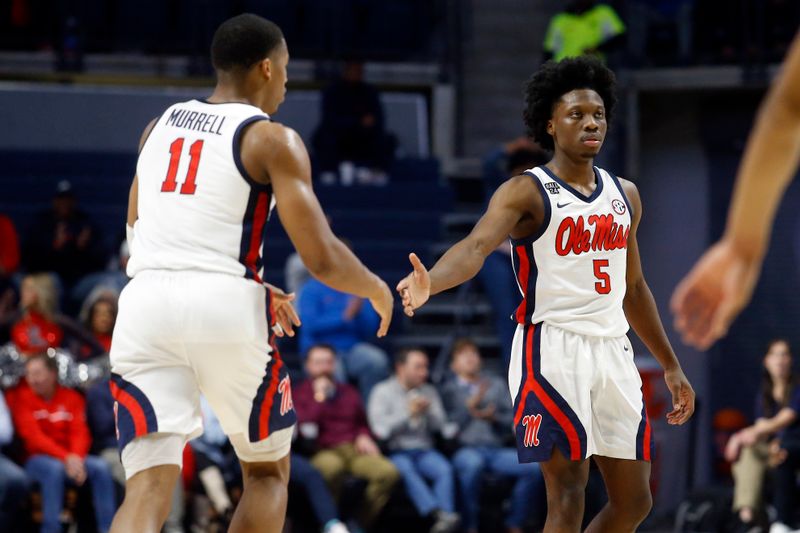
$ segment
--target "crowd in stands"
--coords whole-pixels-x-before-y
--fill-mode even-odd
[[[296,369],[293,393],[298,422],[291,462],[290,492],[306,502],[303,512],[290,507],[289,520],[297,530],[334,532],[381,530],[386,516],[409,516],[435,532],[480,530],[483,477],[505,480],[495,512],[503,512],[502,499],[511,501],[505,520],[508,530],[516,533],[544,514],[531,503],[544,488],[537,465],[518,465],[513,447],[510,398],[501,377],[483,374],[477,346],[466,340],[454,349],[451,378],[436,387],[428,381],[428,355],[419,349],[401,350],[393,359],[383,346],[374,345],[378,318],[368,301],[339,293],[303,275],[295,276],[302,325],[299,338],[302,367]],[[59,183],[50,207],[37,216],[21,239],[10,219],[0,216],[0,266],[0,358],[7,362],[11,346],[24,363],[16,381],[1,391],[0,407],[0,531],[60,531],[66,521],[90,530],[106,531],[124,492],[125,477],[117,444],[114,404],[108,377],[68,387],[52,348],[68,354],[76,362],[107,364],[127,256],[125,246],[108,267],[99,232],[78,205],[78,199],[68,182]],[[186,447],[183,479],[175,488],[174,505],[164,531],[222,530],[230,519],[242,490],[241,470],[231,445],[205,401],[201,402],[205,432]]]

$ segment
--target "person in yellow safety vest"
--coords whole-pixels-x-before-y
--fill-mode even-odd
[[[568,4],[564,10],[558,13],[550,20],[546,34],[544,44],[545,60],[552,59],[559,61],[567,57],[574,57],[586,54],[596,55],[605,60],[605,52],[619,41],[626,28],[619,16],[611,6],[591,0],[574,0]]]

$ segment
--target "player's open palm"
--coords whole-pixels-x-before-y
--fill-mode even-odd
[[[393,294],[386,283],[380,280],[380,289],[377,295],[370,298],[370,303],[381,319],[377,335],[379,337],[384,337],[387,333],[391,322],[394,302]]]
[[[679,366],[677,369],[665,371],[664,375],[666,384],[671,394],[672,400],[673,410],[667,414],[667,420],[670,425],[682,425],[691,417],[695,409],[695,393],[693,389],[681,368]]]
[[[760,271],[760,262],[745,256],[736,250],[732,244],[721,240],[709,249],[677,287],[671,301],[672,310],[675,316],[675,327],[683,336],[684,341],[700,349],[705,350],[726,333],[731,323],[750,299]]]
[[[402,299],[403,310],[407,316],[414,316],[414,310],[422,306],[430,298],[430,277],[428,271],[416,255],[412,253],[408,255],[414,271],[399,282],[396,288]]]

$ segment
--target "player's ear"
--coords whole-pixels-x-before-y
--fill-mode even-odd
[[[554,129],[552,120],[548,120],[546,128],[547,133],[552,136],[553,134],[554,136]]]
[[[268,57],[259,62],[258,67],[260,72],[266,79],[268,82],[271,78],[271,61]]]

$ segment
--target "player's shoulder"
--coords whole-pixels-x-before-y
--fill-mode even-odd
[[[631,195],[638,199],[639,197],[639,192],[637,187],[633,181],[621,177],[617,177],[618,182],[627,196],[632,200]]]
[[[253,123],[243,135],[243,146],[255,148],[262,152],[271,156],[297,157],[301,155],[305,157],[307,153],[301,137],[294,129],[277,122],[264,120]]]

